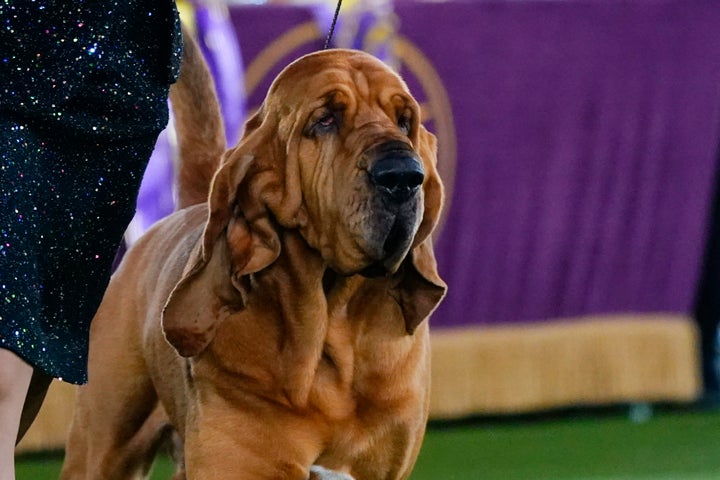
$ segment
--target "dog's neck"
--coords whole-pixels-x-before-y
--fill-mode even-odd
[[[279,323],[281,380],[287,400],[294,406],[302,408],[308,405],[312,388],[320,371],[332,377],[335,384],[350,388],[357,366],[354,356],[360,333],[382,329],[383,338],[396,338],[411,342],[402,322],[391,323],[393,319],[401,318],[400,314],[391,314],[389,310],[399,308],[387,292],[389,281],[384,278],[368,279],[359,275],[341,276],[331,271],[318,252],[310,247],[298,232],[290,230],[283,233],[281,254],[275,263],[255,276],[256,292],[272,292],[272,296],[258,299],[257,308],[266,308],[270,300]]]
[[[297,231],[289,230],[282,233],[280,257],[256,279],[260,282],[270,282],[261,289],[265,291],[270,287],[279,313],[282,330],[280,363],[282,363],[282,383],[289,401],[296,406],[306,405],[321,356],[328,326],[328,314],[326,298],[323,292],[323,276],[326,267],[323,260],[317,252],[311,249]]]

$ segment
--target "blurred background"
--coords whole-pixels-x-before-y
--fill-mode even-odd
[[[449,295],[431,319],[433,370],[430,430],[413,479],[720,479],[720,399],[717,328],[720,317],[720,240],[717,175],[720,122],[720,2],[712,0],[344,0],[331,46],[363,49],[381,58],[403,75],[414,95],[421,101],[425,125],[439,137],[439,169],[446,185],[446,205],[434,239],[440,272],[449,285]],[[244,119],[260,105],[271,80],[291,59],[323,48],[336,5],[332,2],[230,2],[199,1],[179,3],[183,19],[196,33],[216,79],[230,146],[239,140]],[[20,446],[19,479],[55,478],[72,409],[73,387],[56,382],[36,423]],[[161,136],[143,182],[136,218],[125,236],[128,244],[173,208],[173,132],[171,127]],[[167,459],[160,459],[154,478],[167,478]]]

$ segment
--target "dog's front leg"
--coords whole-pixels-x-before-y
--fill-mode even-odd
[[[354,478],[347,474],[326,469],[320,466],[315,465],[311,467],[310,472],[309,480],[354,480]]]

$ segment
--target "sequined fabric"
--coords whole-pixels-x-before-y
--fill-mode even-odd
[[[132,217],[141,177],[159,132],[167,123],[167,90],[178,73],[181,47],[179,24],[174,2],[165,0],[80,1],[0,0],[0,347],[10,349],[49,374],[72,383],[85,383],[89,324],[99,304],[109,277],[111,265],[125,228]]]

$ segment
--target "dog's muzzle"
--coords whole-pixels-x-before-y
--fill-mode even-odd
[[[371,183],[383,197],[391,203],[402,204],[413,198],[420,188],[425,178],[425,173],[422,165],[412,150],[405,143],[397,141],[390,141],[373,148],[368,156],[375,159],[368,173]]]
[[[367,171],[369,185],[373,192],[371,221],[365,232],[371,256],[375,261],[362,271],[363,275],[371,277],[379,276],[396,270],[407,253],[419,225],[422,214],[421,195],[421,188],[426,176],[421,161],[409,144],[405,142],[393,140],[376,145],[365,152],[365,157],[371,165]]]

